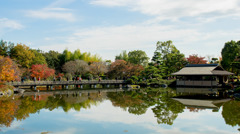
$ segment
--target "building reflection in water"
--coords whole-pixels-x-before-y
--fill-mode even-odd
[[[1,117],[0,119],[0,123],[2,127],[10,127],[14,119],[21,121],[29,117],[30,115],[38,112],[42,109],[47,109],[51,111],[58,108],[62,108],[64,112],[68,112],[70,109],[81,112],[81,109],[89,109],[93,106],[96,106],[101,103],[105,100],[110,100],[113,106],[119,107],[130,114],[141,115],[145,114],[147,110],[151,110],[156,118],[156,123],[161,124],[173,125],[179,114],[184,112],[187,108],[191,112],[200,112],[206,109],[212,109],[213,112],[219,112],[219,110],[222,106],[222,116],[227,124],[233,126],[240,126],[240,102],[236,101],[231,101],[228,99],[219,99],[219,97],[211,98],[211,100],[205,98],[201,98],[194,99],[190,97],[185,98],[187,93],[189,95],[191,90],[187,89],[178,89],[174,90],[169,88],[163,89],[152,89],[148,89],[126,90],[122,89],[102,90],[81,90],[60,91],[34,92],[26,92],[23,96],[14,96],[14,100],[12,99],[0,100],[0,113]],[[199,94],[199,92],[205,94],[210,92],[206,90],[197,91],[194,88],[193,92]]]

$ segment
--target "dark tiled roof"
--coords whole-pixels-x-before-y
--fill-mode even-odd
[[[219,65],[217,64],[189,64],[184,67],[215,67]]]

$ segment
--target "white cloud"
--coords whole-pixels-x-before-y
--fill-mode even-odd
[[[57,50],[61,52],[68,47],[68,50],[73,51],[79,48],[81,51],[86,52],[97,53],[103,57],[103,59],[112,59],[123,50],[133,51],[137,49],[146,51],[150,59],[156,47],[156,41],[163,41],[172,40],[175,46],[183,53],[187,56],[191,54],[198,54],[202,56],[210,55],[219,55],[223,46],[225,42],[233,39],[239,37],[239,31],[235,30],[231,31],[222,31],[220,30],[206,33],[206,32],[191,28],[181,28],[174,26],[166,26],[158,24],[152,25],[136,24],[138,25],[126,25],[120,26],[102,27],[98,27],[87,29],[77,29],[73,34],[68,37],[63,37],[66,42],[59,42],[61,43],[52,42],[42,43],[47,45],[39,48],[46,51],[51,50]],[[50,44],[57,44],[55,45],[48,45]]]
[[[18,30],[23,28],[23,25],[22,25],[16,21],[8,19],[9,18],[0,18],[0,29],[6,28],[11,29],[17,29]]]
[[[76,0],[57,0],[55,1],[48,6],[49,7],[57,7],[66,5],[75,1]]]
[[[120,123],[128,125],[135,127],[145,128],[153,131],[152,133],[175,134],[184,134],[186,133],[193,134],[210,133],[227,134],[236,130],[231,127],[232,126],[222,128],[221,126],[225,124],[224,119],[218,120],[222,117],[221,112],[217,113],[212,112],[211,110],[207,109],[198,113],[193,113],[186,110],[182,113],[179,113],[177,118],[174,121],[173,125],[157,124],[157,120],[150,107],[145,114],[139,115],[130,114],[126,111],[124,111],[120,108],[111,106],[111,101],[103,101],[100,105],[91,107],[91,109],[83,110],[80,112],[71,111],[71,115],[73,115],[76,120],[81,120],[104,124],[105,122],[110,123],[116,125],[112,123]],[[213,120],[212,123],[208,122],[209,120]],[[189,116],[192,117],[194,118],[189,118]]]
[[[128,5],[131,1],[127,0],[94,0],[89,3],[96,5],[111,6],[124,6]]]
[[[40,132],[32,132],[28,134],[40,134],[44,133],[49,134],[72,134],[81,133],[82,131],[82,130],[74,128],[68,128],[64,130],[55,131],[57,132],[45,130],[44,132],[44,130]]]
[[[90,3],[92,4],[106,6],[124,6],[129,8],[129,10],[141,12],[141,13],[158,17],[159,20],[169,19],[172,20],[176,20],[182,17],[197,17],[212,18],[224,16],[240,16],[240,5],[238,0],[202,0],[198,1],[194,0],[180,0],[182,1],[176,0],[92,0]]]
[[[139,115],[129,114],[128,111],[123,111],[121,108],[117,107],[113,107],[110,101],[104,101],[106,102],[102,103],[97,107],[93,107],[89,110],[87,110],[87,112],[74,113],[74,115],[76,118],[76,119],[92,121],[93,122],[102,122],[121,123],[134,125],[139,124],[146,123],[154,125],[155,122],[156,124],[156,118],[155,120],[153,113],[149,109],[146,113],[146,114],[138,116]]]
[[[26,11],[26,16],[35,18],[44,19],[59,19],[67,21],[72,22],[76,20],[73,14],[71,13],[69,9],[65,8],[44,8],[40,10],[32,10]]]
[[[9,127],[4,127],[0,129],[0,133],[1,131],[5,133],[10,131],[13,130],[20,129],[18,130],[23,130],[25,129],[21,127],[23,124],[24,123],[20,121],[16,121],[14,120],[11,124],[11,126]]]

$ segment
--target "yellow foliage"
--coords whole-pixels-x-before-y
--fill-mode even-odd
[[[1,55],[0,60],[0,81],[11,81],[16,79],[19,77],[15,74],[18,72],[15,72],[19,70],[18,69],[14,62],[8,57],[2,57]]]
[[[0,123],[1,125],[5,125],[6,127],[10,127],[11,124],[14,118],[13,116],[15,112],[15,108],[16,110],[18,106],[16,104],[13,100],[8,100],[10,101],[0,101],[0,107],[1,105],[0,112]]]
[[[17,44],[13,49],[13,55],[10,57],[16,60],[22,67],[30,68],[34,58],[35,58],[35,55],[33,51],[31,51],[29,47],[23,44]]]

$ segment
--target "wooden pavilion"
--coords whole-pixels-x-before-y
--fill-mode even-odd
[[[176,86],[181,87],[221,87],[227,83],[228,81],[228,77],[229,75],[233,75],[233,73],[226,71],[219,65],[217,64],[189,64],[187,65],[179,71],[172,74],[173,75],[174,75],[177,77]]]

